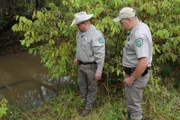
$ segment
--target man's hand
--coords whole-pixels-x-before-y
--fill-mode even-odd
[[[129,77],[127,78],[123,80],[125,81],[123,81],[126,85],[131,86],[134,81],[133,78]]]
[[[150,60],[146,57],[142,57],[144,58],[140,58],[135,70],[131,75],[131,76],[125,79],[124,80],[123,82],[129,86],[131,86],[134,81],[135,80],[139,77],[140,77],[143,72],[144,72],[148,65],[149,61]]]
[[[102,76],[102,74],[97,72],[95,74],[95,78],[96,80],[100,80]]]
[[[76,57],[74,60],[74,65],[77,66],[78,64],[78,59]]]

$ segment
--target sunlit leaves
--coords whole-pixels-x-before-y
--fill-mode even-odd
[[[98,16],[104,9],[103,7],[96,7],[98,8],[94,10],[94,17]]]
[[[7,100],[6,99],[2,99],[0,102],[0,120],[3,116],[4,115],[5,115],[8,108],[7,107]]]

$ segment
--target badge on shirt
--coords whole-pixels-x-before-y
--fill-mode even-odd
[[[137,39],[136,41],[136,45],[137,47],[141,47],[143,44],[143,40],[141,39]]]
[[[98,39],[99,43],[102,43],[100,44],[104,43],[104,41],[103,37],[101,37]]]

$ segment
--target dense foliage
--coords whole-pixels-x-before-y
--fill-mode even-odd
[[[17,15],[23,15],[28,16],[32,14],[32,12],[35,8],[35,0],[12,0],[14,1],[10,0],[0,0],[0,31],[1,33],[3,29],[6,29],[3,27],[9,26],[10,22],[12,21],[14,16]]]
[[[94,14],[94,19],[92,19],[92,23],[99,29],[103,32],[106,40],[106,60],[105,64],[104,71],[108,76],[115,72],[117,76],[122,75],[122,67],[121,63],[122,57],[122,50],[126,37],[126,33],[122,29],[120,25],[113,22],[112,19],[117,16],[120,9],[125,6],[129,6],[135,8],[139,18],[144,22],[149,25],[152,32],[154,45],[153,67],[153,75],[158,77],[160,72],[163,72],[162,68],[167,69],[171,72],[171,67],[176,67],[180,65],[179,59],[180,55],[180,50],[178,46],[180,45],[180,1],[178,0],[170,0],[172,1],[164,0],[159,1],[155,0],[125,0],[120,1],[114,0],[108,1],[110,0],[62,0],[60,1],[56,0],[52,0],[57,6],[50,4],[40,11],[34,11],[32,16],[32,20],[26,18],[22,16],[17,16],[16,18],[19,22],[11,28],[15,31],[20,31],[24,32],[24,38],[20,43],[30,48],[28,52],[35,54],[41,54],[42,62],[49,68],[51,75],[59,78],[64,75],[68,75],[73,76],[75,72],[73,64],[75,43],[75,35],[78,30],[74,27],[69,27],[72,21],[75,13],[82,10]]]

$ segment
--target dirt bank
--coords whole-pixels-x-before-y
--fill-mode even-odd
[[[21,33],[16,33],[11,30],[6,30],[8,31],[5,31],[1,33],[0,34],[0,56],[8,54],[16,53],[21,52],[27,50],[27,48],[22,46],[21,47],[20,40],[21,38],[22,40],[22,35],[19,34]]]

